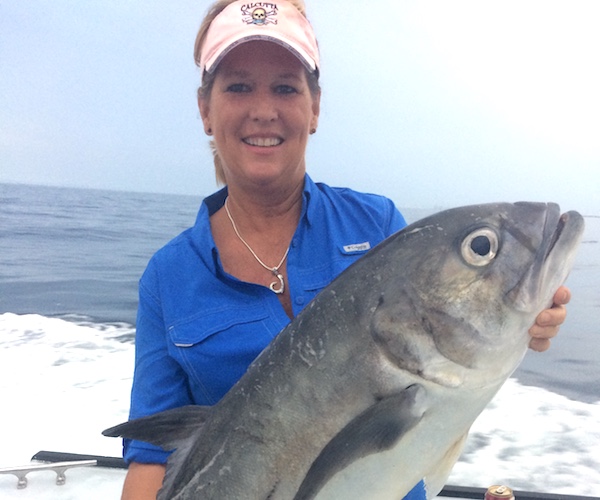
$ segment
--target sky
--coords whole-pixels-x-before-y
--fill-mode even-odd
[[[432,208],[501,201],[552,201],[585,214],[600,214],[600,2],[596,0],[345,0],[306,0],[307,12],[319,40],[321,52],[321,114],[317,133],[308,140],[307,169],[313,180],[386,195],[401,207]],[[196,31],[211,2],[200,0],[0,0],[0,181],[177,194],[207,195],[216,190],[211,155],[195,103],[200,74],[192,59]]]

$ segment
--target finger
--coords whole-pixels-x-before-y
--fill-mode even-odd
[[[559,330],[559,326],[540,326],[536,324],[530,328],[528,333],[533,338],[529,340],[532,340],[536,339],[541,341],[544,340],[548,340],[555,337],[557,335]]]
[[[544,310],[536,317],[535,325],[543,327],[552,327],[559,326],[564,323],[567,315],[567,310],[565,306],[561,305],[556,305],[551,308]]]
[[[548,350],[551,344],[550,340],[546,338],[531,338],[529,343],[529,347],[533,350],[538,352],[542,352]]]
[[[553,305],[564,305],[568,304],[571,298],[571,294],[570,289],[565,286],[560,286],[556,292],[553,298]]]

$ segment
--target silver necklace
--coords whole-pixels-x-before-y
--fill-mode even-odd
[[[280,282],[272,282],[269,287],[271,291],[277,294],[283,294],[285,287],[283,275],[279,272],[279,268],[281,267],[287,256],[289,251],[289,245],[280,262],[277,266],[272,268],[266,265],[257,255],[246,241],[242,238],[230,213],[228,206],[228,198],[226,198],[224,205],[227,214],[235,233],[239,239],[248,249],[259,264],[274,275]],[[280,288],[276,288],[278,284]]]

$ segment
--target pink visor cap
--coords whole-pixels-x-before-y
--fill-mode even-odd
[[[290,51],[302,62],[309,71],[313,72],[319,68],[319,54],[317,42],[311,26],[307,19],[301,14],[295,6],[284,0],[271,3],[265,2],[250,2],[242,0],[233,2],[217,15],[210,25],[200,54],[200,67],[209,73],[213,73],[218,65],[228,52],[240,44],[250,41],[259,40],[270,41],[278,44]]]

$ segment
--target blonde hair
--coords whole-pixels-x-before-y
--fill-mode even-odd
[[[201,85],[198,89],[198,99],[209,99],[215,77],[215,73],[210,74],[203,70],[201,66],[201,54],[202,48],[205,42],[208,30],[212,22],[225,8],[236,0],[217,0],[209,9],[203,20],[196,37],[194,48],[194,59],[196,64],[203,71]],[[213,156],[216,180],[218,184],[227,184],[224,171],[214,140],[210,140],[210,145]],[[316,96],[320,93],[320,89],[318,80],[319,74],[318,70],[313,73],[307,72],[307,79],[312,95]],[[306,9],[304,0],[286,0],[291,4],[298,9],[301,14],[306,17]]]

